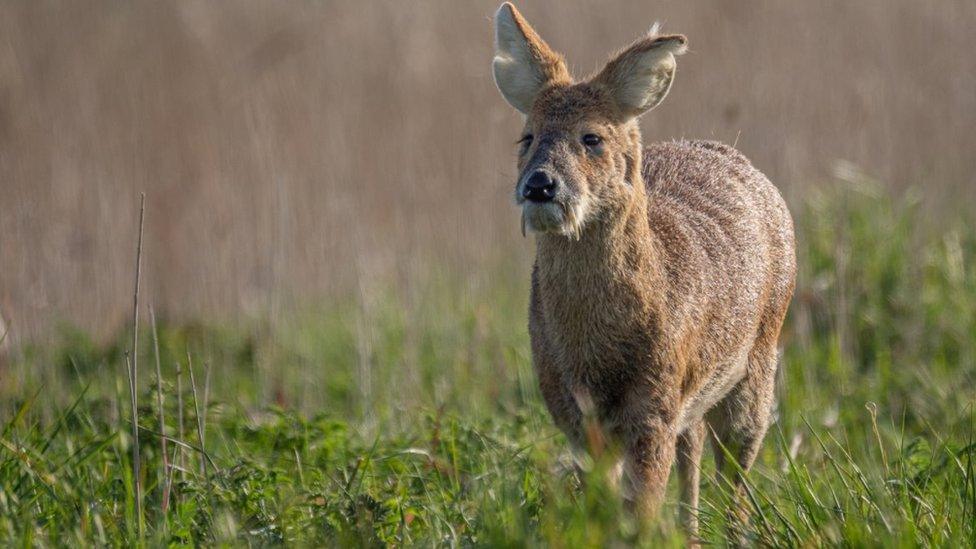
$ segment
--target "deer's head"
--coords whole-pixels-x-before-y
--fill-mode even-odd
[[[675,72],[675,56],[685,51],[686,39],[680,35],[658,35],[655,29],[618,54],[595,76],[582,82],[574,82],[561,55],[554,52],[538,35],[512,4],[504,3],[495,15],[496,42],[493,69],[496,84],[507,101],[525,116],[525,125],[518,143],[518,177],[515,190],[516,201],[522,208],[522,225],[536,232],[561,234],[578,238],[587,222],[617,216],[630,205],[636,193],[643,193],[639,162],[642,144],[636,119],[659,104],[669,91]]]

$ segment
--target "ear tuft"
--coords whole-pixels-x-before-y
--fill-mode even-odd
[[[629,118],[639,116],[657,106],[667,94],[673,81],[676,65],[675,56],[683,54],[687,51],[687,39],[682,35],[659,35],[659,24],[655,23],[647,36],[638,40],[610,61],[607,66],[591,81],[596,85],[606,88],[623,116]]]
[[[495,15],[495,56],[493,62],[493,71],[496,84],[504,97],[510,104],[522,113],[528,113],[538,92],[547,86],[557,82],[569,82],[571,79],[562,57],[551,50],[511,3],[506,2],[500,6]]]
[[[665,49],[675,56],[683,54],[687,52],[687,38],[683,35],[678,34],[670,35],[657,35],[656,33],[650,37],[655,45],[657,47]]]

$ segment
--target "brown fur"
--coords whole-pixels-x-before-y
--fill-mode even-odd
[[[778,191],[741,153],[726,145],[701,140],[653,144],[644,150],[635,116],[653,107],[668,91],[683,36],[647,36],[622,52],[596,78],[576,84],[560,79],[541,86],[527,115],[525,134],[533,137],[519,156],[519,188],[528,173],[539,170],[559,176],[560,185],[555,206],[547,210],[519,200],[538,234],[529,313],[529,326],[534,364],[545,402],[554,419],[575,446],[588,446],[583,412],[590,407],[604,433],[623,448],[626,476],[641,511],[652,515],[661,503],[671,467],[676,458],[681,478],[684,521],[694,536],[697,526],[698,469],[706,426],[747,472],[755,458],[768,425],[777,363],[777,340],[795,284],[795,256],[792,220]],[[626,71],[641,71],[652,76],[636,80],[651,87],[645,103],[632,101],[634,81]],[[604,139],[597,149],[580,144],[580,135],[595,133]],[[551,51],[534,32],[525,32],[535,51]],[[738,485],[742,482],[720,458],[721,472]],[[503,5],[498,15],[510,9],[523,30],[529,26],[510,5]]]

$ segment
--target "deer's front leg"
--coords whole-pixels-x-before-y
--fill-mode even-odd
[[[628,439],[626,447],[625,464],[626,477],[629,483],[634,504],[637,511],[642,517],[649,518],[656,517],[664,499],[667,483],[675,456],[676,438],[675,430],[666,422],[657,417],[645,421],[638,429],[633,430]]]
[[[625,454],[625,471],[634,505],[642,517],[649,518],[656,516],[663,501],[669,476],[676,453],[677,431],[675,423],[677,401],[669,384],[659,379],[647,384],[641,383],[629,391],[623,402],[624,406],[620,417]]]

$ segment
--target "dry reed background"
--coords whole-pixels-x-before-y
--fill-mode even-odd
[[[144,298],[172,318],[276,313],[301,298],[338,296],[391,284],[419,284],[432,263],[464,278],[476,277],[513,252],[527,258],[532,242],[521,239],[510,197],[519,117],[499,98],[490,77],[492,2],[5,2],[0,5],[0,308],[15,342],[37,337],[61,319],[103,336],[121,328],[129,311],[139,192],[148,193]],[[734,142],[796,202],[804,186],[818,184],[836,159],[850,160],[886,182],[918,185],[929,196],[960,188],[969,197],[976,186],[976,55],[976,4],[970,0],[826,2],[630,1],[609,2],[520,2],[523,11],[553,46],[565,52],[579,76],[595,69],[608,52],[642,33],[655,18],[691,38],[691,54],[683,58],[670,99],[643,122],[646,138],[703,137]]]

